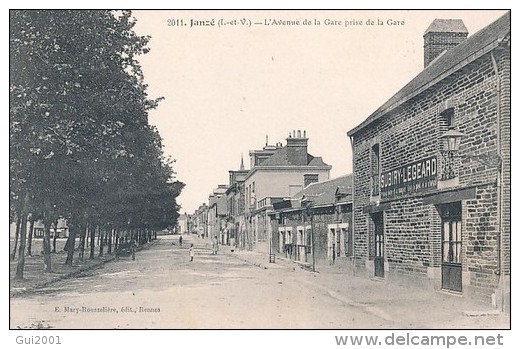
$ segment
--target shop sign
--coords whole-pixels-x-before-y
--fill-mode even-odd
[[[383,173],[382,173],[380,178],[381,198],[390,198],[398,196],[410,194],[427,190],[432,188],[436,188],[437,182],[437,158],[433,156],[426,159],[420,160]]]

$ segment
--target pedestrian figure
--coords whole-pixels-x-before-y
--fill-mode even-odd
[[[216,235],[213,240],[213,254],[216,255],[218,251],[218,240]]]
[[[194,256],[194,250],[193,245],[192,243],[189,250],[190,262],[193,262]]]
[[[182,247],[182,242],[183,240],[181,235],[179,238],[179,246]]]

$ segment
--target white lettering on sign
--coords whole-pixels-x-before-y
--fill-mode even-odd
[[[414,192],[434,187],[436,186],[437,168],[437,157],[430,157],[395,169],[390,171],[384,172],[381,175],[380,181],[381,193],[382,198]]]

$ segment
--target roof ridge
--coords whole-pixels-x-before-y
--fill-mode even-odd
[[[511,32],[510,10],[499,18],[472,35],[455,47],[449,50],[421,71],[371,114],[362,122],[347,132],[347,136],[352,136],[373,122],[424,91],[426,89],[444,79],[443,75],[449,72],[453,69],[459,70],[479,58],[484,54],[498,45],[501,40]]]

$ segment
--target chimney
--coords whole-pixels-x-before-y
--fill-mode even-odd
[[[446,51],[456,46],[462,42],[465,41],[468,35],[468,30],[461,19],[435,19],[430,25],[423,36],[424,40],[424,66],[425,68],[433,62],[438,57]]]
[[[293,131],[293,136],[287,138],[287,158],[290,164],[299,166],[303,165],[307,165],[308,161],[308,157],[307,148],[308,138],[305,137],[306,133],[305,130],[303,138],[300,129],[297,134],[296,131]]]

